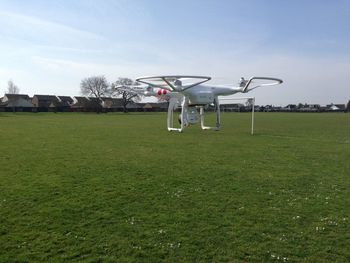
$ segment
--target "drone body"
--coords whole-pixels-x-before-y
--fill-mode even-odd
[[[165,98],[169,101],[167,124],[168,131],[177,131],[182,132],[186,127],[200,122],[202,130],[206,130],[210,129],[215,130],[220,130],[220,107],[218,97],[232,95],[240,92],[245,93],[250,91],[258,87],[274,85],[282,83],[283,81],[276,78],[258,77],[253,77],[248,80],[242,78],[238,86],[229,86],[209,85],[203,84],[211,79],[210,77],[200,76],[192,76],[177,75],[173,76],[142,77],[137,79],[138,82],[148,85],[147,89],[144,92],[138,89],[137,93],[146,96],[161,96]],[[204,109],[209,105],[215,104],[216,114],[216,127],[209,127],[204,125]],[[181,112],[179,116],[180,127],[175,129],[173,120],[174,110],[180,107],[181,108]],[[263,83],[252,87],[252,82],[257,81],[270,81],[267,83]]]

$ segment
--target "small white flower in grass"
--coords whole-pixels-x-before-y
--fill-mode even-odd
[[[132,217],[128,219],[127,218],[126,222],[131,224],[132,225],[136,224],[135,223],[135,219],[136,218]]]
[[[286,257],[279,256],[277,255],[271,254],[271,258],[278,260],[282,260],[283,262],[287,262],[289,259]]]
[[[325,230],[325,227],[318,227],[317,225],[316,230],[317,231],[321,231]]]
[[[328,225],[331,226],[337,226],[338,225],[336,221],[334,221],[330,220],[329,222],[328,220]]]
[[[132,248],[137,250],[141,250],[141,246],[132,246]]]

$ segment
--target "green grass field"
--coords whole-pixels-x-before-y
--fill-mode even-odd
[[[189,127],[183,134],[167,132],[165,127],[166,117],[164,113],[135,114],[23,113],[0,113],[1,140],[0,171],[0,262],[250,262],[350,262],[350,114],[313,114],[257,113],[256,118],[256,135],[250,136],[250,113],[222,113],[222,131],[201,131],[198,126]]]

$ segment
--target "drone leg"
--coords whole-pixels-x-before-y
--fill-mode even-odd
[[[215,100],[216,104],[215,102],[217,113],[217,117],[216,126],[215,130],[220,130],[220,104],[218,98],[219,97],[215,97]]]
[[[185,126],[185,114],[187,114],[188,108],[188,99],[189,98],[185,97],[182,102],[182,108],[180,117],[181,119],[181,127],[179,131],[180,132],[182,132],[184,130]],[[186,122],[187,124],[187,119]]]
[[[211,129],[211,127],[205,126],[204,123],[204,107],[202,106],[201,105],[200,110],[201,126],[202,129],[205,130]]]
[[[181,127],[179,128],[174,128],[173,124],[173,120],[174,110],[178,102],[178,99],[176,98],[172,98],[169,102],[168,112],[167,121],[168,131],[175,131],[182,132],[184,129],[184,118],[185,114],[184,114],[187,110],[187,106],[188,102],[185,98],[182,103],[182,108],[180,116],[181,118]]]
[[[173,113],[175,106],[177,102],[177,100],[172,98],[173,99],[170,99],[168,108],[167,125],[168,131],[179,130],[179,129],[173,127]]]
[[[203,130],[207,130],[211,129],[217,131],[220,129],[220,107],[218,98],[216,96],[214,103],[215,101],[216,111],[217,118],[216,123],[216,127],[212,127],[206,126],[204,124],[204,108],[202,105],[200,108],[201,126],[201,127]]]

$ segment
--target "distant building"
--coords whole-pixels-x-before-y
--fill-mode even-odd
[[[72,112],[73,111],[92,112],[101,112],[102,110],[101,99],[94,97],[88,97],[90,98],[85,97],[75,96],[73,99],[73,103],[71,107]]]
[[[101,97],[102,98],[77,96],[73,97],[67,96],[43,95],[36,94],[32,98],[25,94],[5,94],[3,98],[0,98],[0,111],[46,111],[63,112],[70,111],[93,112],[120,112],[124,111],[123,102],[123,98]],[[254,105],[254,110],[262,112],[350,112],[350,101],[346,104],[331,104],[325,105],[301,103],[297,104],[289,104],[285,107],[269,105],[262,106]],[[130,101],[126,107],[127,111],[135,111],[164,112],[168,111],[169,102],[165,101],[151,102],[138,102]],[[230,104],[220,104],[220,110],[230,112],[248,112],[252,111],[252,103],[232,103]],[[215,107],[213,104],[206,107],[206,111],[215,111]],[[180,106],[175,110],[181,110]]]
[[[262,107],[263,111],[266,112],[273,112],[274,110],[274,109],[273,105],[266,105]]]
[[[86,110],[89,106],[89,102],[90,103],[88,98],[87,97],[79,96],[74,96],[73,99],[73,103],[71,107],[72,111],[86,111],[85,108]]]
[[[127,107],[126,107],[128,111],[136,112],[139,111],[143,111],[142,107],[139,105],[140,104],[133,101],[129,102],[131,103],[128,103]]]
[[[152,111],[153,112],[163,112],[167,111],[168,107],[168,102],[152,103],[151,102],[147,103],[136,103],[139,107],[141,109],[146,112]]]
[[[345,104],[332,104],[334,103],[327,105],[326,107],[327,111],[334,112],[344,112],[346,109]]]
[[[103,97],[101,99],[101,104],[104,110],[105,109],[107,111],[123,111],[123,99],[119,98]]]
[[[0,106],[3,110],[4,111],[32,111],[33,105],[29,96],[25,94],[5,94],[3,98],[1,99]]]
[[[244,108],[245,110],[245,105],[241,103],[234,103],[232,104],[221,104],[220,107],[220,111],[227,112],[236,112],[245,111]]]
[[[62,112],[70,111],[70,109],[73,103],[73,99],[71,97],[67,96],[57,96],[58,100],[59,101],[52,101],[49,106],[49,110],[51,111],[55,111]]]
[[[288,104],[286,107],[282,108],[282,111],[293,112],[297,111],[297,105],[293,104]]]
[[[300,106],[298,110],[301,112],[318,112],[320,109],[320,105],[318,104],[305,104],[301,106],[301,108]]]
[[[88,98],[89,100],[89,106],[88,104],[89,111],[93,111],[100,112],[102,111],[102,100],[100,98],[94,97],[90,97]]]
[[[50,105],[53,105],[59,102],[59,99],[54,95],[34,95],[32,99],[32,102],[37,111],[47,111],[50,109]]]
[[[70,107],[73,104],[74,100],[69,96],[58,96],[58,98],[62,106],[66,107]]]

